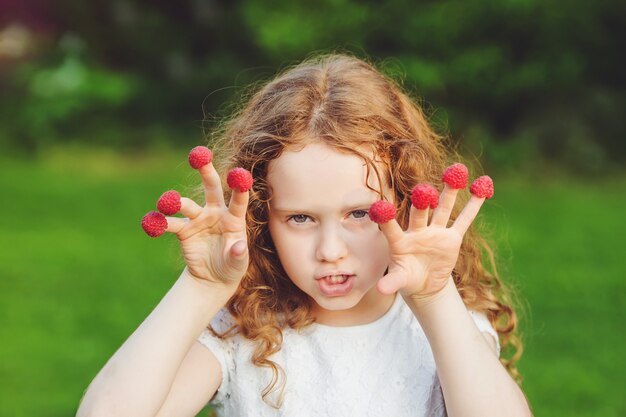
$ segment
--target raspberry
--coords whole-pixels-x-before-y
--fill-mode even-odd
[[[466,166],[460,163],[455,163],[446,169],[442,176],[442,180],[450,187],[456,189],[461,189],[467,187],[468,179],[468,170]]]
[[[414,207],[421,210],[428,208],[435,209],[438,205],[439,198],[439,194],[436,188],[429,184],[417,184],[413,189],[411,195],[411,201]]]
[[[252,176],[250,172],[243,168],[234,168],[228,173],[227,180],[228,185],[232,189],[237,189],[241,192],[245,192],[249,190],[252,186],[253,180]]]
[[[479,177],[471,184],[470,188],[470,192],[474,195],[480,198],[484,198],[489,199],[493,196],[494,192],[494,187],[492,179],[489,176],[485,175]]]
[[[181,197],[179,193],[173,189],[162,194],[157,203],[157,209],[162,213],[166,215],[173,215],[180,211],[181,207]]]
[[[197,146],[190,151],[188,158],[190,164],[193,169],[198,169],[206,165],[212,161],[212,153],[207,147],[203,146]]]
[[[143,216],[141,224],[143,229],[149,236],[153,237],[157,237],[163,234],[166,230],[168,225],[167,220],[164,215],[156,211],[152,211]]]
[[[379,224],[387,222],[395,218],[396,214],[396,209],[392,203],[382,200],[377,201],[370,206],[368,213],[371,220]]]

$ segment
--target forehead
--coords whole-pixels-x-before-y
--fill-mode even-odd
[[[272,190],[271,206],[275,209],[284,209],[307,208],[313,210],[317,207],[372,203],[378,199],[379,182],[375,171],[370,168],[369,176],[366,162],[356,154],[341,152],[327,145],[320,143],[312,143],[299,150],[285,150],[280,157],[269,162],[267,181]],[[375,162],[384,183],[385,167],[380,163]],[[384,187],[383,191],[387,194],[388,190]]]

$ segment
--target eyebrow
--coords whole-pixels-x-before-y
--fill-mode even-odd
[[[290,208],[284,207],[272,207],[272,210],[276,212],[287,213],[287,212],[300,213],[306,213],[312,211],[309,209]],[[373,202],[365,201],[367,202],[363,202],[354,204],[350,204],[342,208],[342,211],[357,209],[365,207],[369,208]]]

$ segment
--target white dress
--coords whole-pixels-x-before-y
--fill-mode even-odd
[[[225,417],[279,416],[300,417],[315,416],[376,417],[389,416],[393,417],[446,416],[446,410],[431,348],[419,323],[401,296],[397,295],[392,307],[376,321],[363,325],[344,327],[334,327],[315,323],[298,332],[292,329],[283,329],[283,342],[281,350],[270,358],[284,369],[286,377],[284,403],[278,411],[262,401],[261,393],[271,379],[271,369],[254,366],[250,360],[255,345],[239,335],[223,340],[214,337],[207,329],[197,339],[217,357],[222,369],[222,382],[211,403],[217,406],[218,415]],[[490,334],[495,338],[499,355],[500,349],[497,334],[484,314],[468,311],[479,329]],[[213,327],[220,332],[229,328],[232,318],[224,308],[212,321]],[[274,394],[269,400],[276,400],[278,394]]]

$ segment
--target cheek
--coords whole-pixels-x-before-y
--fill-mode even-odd
[[[385,237],[376,226],[370,230],[364,231],[354,236],[352,248],[354,252],[364,259],[369,259],[378,261],[383,260],[387,261],[389,248],[388,243]]]
[[[279,259],[283,267],[289,276],[300,265],[310,249],[308,246],[310,242],[301,236],[284,230],[282,225],[272,225],[270,222],[269,226],[269,230]]]

